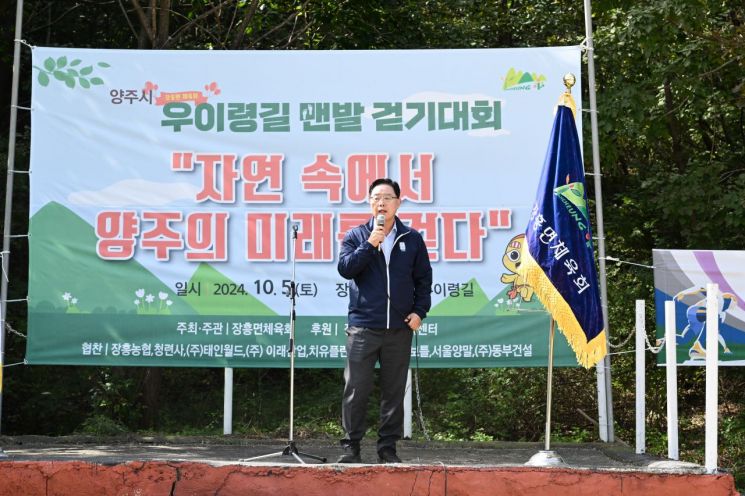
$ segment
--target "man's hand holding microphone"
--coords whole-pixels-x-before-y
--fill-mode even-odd
[[[379,214],[376,218],[375,227],[368,238],[368,242],[382,251],[382,244],[385,239],[386,235],[384,229],[385,219],[385,215]]]

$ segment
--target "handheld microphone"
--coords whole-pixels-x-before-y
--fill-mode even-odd
[[[385,215],[383,214],[379,214],[376,218],[376,226],[384,226],[385,222]],[[382,244],[381,242],[378,246],[379,251],[382,251]]]

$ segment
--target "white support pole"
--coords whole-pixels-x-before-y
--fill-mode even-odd
[[[412,372],[409,368],[407,375],[407,380],[405,392],[404,405],[404,439],[412,439]]]
[[[606,334],[606,346],[610,350],[610,332],[608,314],[608,307],[605,257],[605,244],[601,177],[595,80],[593,35],[591,0],[584,0],[584,7],[586,38],[585,42],[587,54],[588,76],[589,111],[591,126],[591,134],[595,199],[596,226],[601,306]],[[596,366],[598,393],[599,433],[602,440],[608,442],[615,442],[612,396],[611,367],[610,354],[606,355]]]
[[[674,460],[679,460],[678,437],[678,416],[677,393],[677,367],[676,344],[675,301],[665,301],[665,332],[666,366],[667,402],[667,423],[668,445],[668,458]]]
[[[605,361],[601,360],[596,366],[597,401],[598,403],[598,422],[599,436],[602,441],[608,442],[607,404],[605,381]]]
[[[224,412],[223,435],[232,435],[233,411],[233,368],[224,368]]]
[[[706,386],[705,405],[705,470],[710,473],[716,473],[718,464],[718,388],[719,314],[719,289],[717,284],[707,284],[706,310],[706,367],[705,382]]]
[[[646,367],[645,356],[646,347],[645,308],[645,300],[636,300],[636,333],[635,337],[636,359],[636,388],[635,392],[636,396],[635,408],[636,412],[636,454],[642,454],[646,452],[646,448],[645,444],[646,438],[645,421],[646,417],[645,394],[646,388],[645,371]]]

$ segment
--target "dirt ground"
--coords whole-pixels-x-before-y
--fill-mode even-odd
[[[186,437],[182,436],[130,436],[112,437],[70,436],[56,437],[34,436],[0,436],[0,448],[10,461],[75,460],[106,464],[149,460],[172,461],[198,461],[216,464],[245,463],[297,464],[298,460],[288,452],[288,439],[254,439],[237,436]],[[543,443],[489,442],[454,442],[401,440],[398,445],[398,453],[405,464],[464,466],[522,466],[535,454],[544,449]],[[703,467],[695,464],[662,459],[646,455],[637,455],[631,447],[618,443],[554,443],[551,447],[569,467],[598,469],[703,473]],[[340,453],[337,439],[296,439],[294,445],[305,463],[321,463],[301,454],[305,453],[327,459],[327,463],[335,463]],[[363,464],[377,463],[374,440],[364,440],[362,446]],[[262,455],[276,455],[254,460],[245,460]]]

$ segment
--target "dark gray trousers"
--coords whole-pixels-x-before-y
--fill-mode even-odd
[[[408,329],[373,329],[351,326],[347,330],[347,360],[344,373],[345,383],[342,406],[342,425],[346,434],[341,445],[351,445],[358,444],[364,436],[367,429],[366,417],[369,396],[373,388],[375,363],[380,362],[380,424],[378,432],[377,450],[387,447],[395,448],[396,443],[403,435],[404,408],[403,403],[411,352],[412,331]]]

